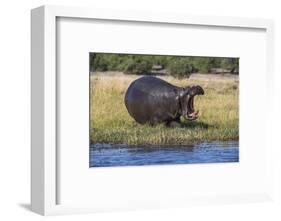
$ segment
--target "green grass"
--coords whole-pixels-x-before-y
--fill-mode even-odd
[[[154,127],[147,125],[141,125],[135,122],[128,113],[124,104],[124,95],[128,86],[137,76],[105,76],[99,75],[91,77],[90,92],[90,143],[108,143],[137,145],[142,144],[146,145],[175,144],[189,144],[197,142],[216,140],[239,140],[239,118],[238,97],[239,93],[238,86],[238,82],[230,81],[193,81],[186,79],[180,80],[170,77],[164,77],[168,82],[180,86],[184,86],[192,84],[199,84],[205,89],[205,96],[196,96],[194,105],[196,110],[200,110],[198,120],[189,123],[182,118],[183,128],[170,128],[163,125],[159,125]]]

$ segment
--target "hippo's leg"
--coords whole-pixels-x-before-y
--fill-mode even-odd
[[[170,121],[168,120],[171,119],[170,115],[166,113],[164,113],[160,110],[156,110],[152,115],[149,121],[150,125],[153,126],[163,123]]]
[[[177,121],[171,121],[167,123],[167,126],[174,128],[178,128],[182,127],[181,123]]]
[[[178,128],[182,126],[181,124],[180,117],[180,116],[176,118],[167,122],[166,125],[173,128]]]
[[[160,119],[158,118],[160,117],[154,116],[149,122],[149,123],[151,126],[155,126],[161,123],[162,123],[164,122]]]

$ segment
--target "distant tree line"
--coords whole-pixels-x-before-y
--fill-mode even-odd
[[[126,74],[130,74],[145,75],[153,74],[152,69],[155,67],[166,70],[166,73],[173,76],[178,78],[187,77],[192,73],[200,72],[201,73],[210,73],[215,69],[226,70],[230,73],[235,74],[239,73],[239,58],[229,58],[207,57],[167,56],[155,55],[136,55],[118,54],[96,53],[90,53],[90,71],[120,71]]]

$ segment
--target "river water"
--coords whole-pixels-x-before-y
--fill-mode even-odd
[[[192,145],[154,146],[134,146],[111,144],[94,144],[90,146],[90,167],[102,167],[125,166],[154,165],[188,164],[199,163],[212,163],[235,162],[239,162],[239,141],[217,141],[215,142],[205,142]]]

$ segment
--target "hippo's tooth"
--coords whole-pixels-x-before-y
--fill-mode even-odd
[[[198,118],[198,116],[199,110],[198,110],[196,111],[195,111],[187,115],[189,117],[187,118],[193,119]]]
[[[189,118],[197,117],[197,116],[199,112],[199,110],[198,110],[196,111],[195,111],[189,114],[188,115]]]

